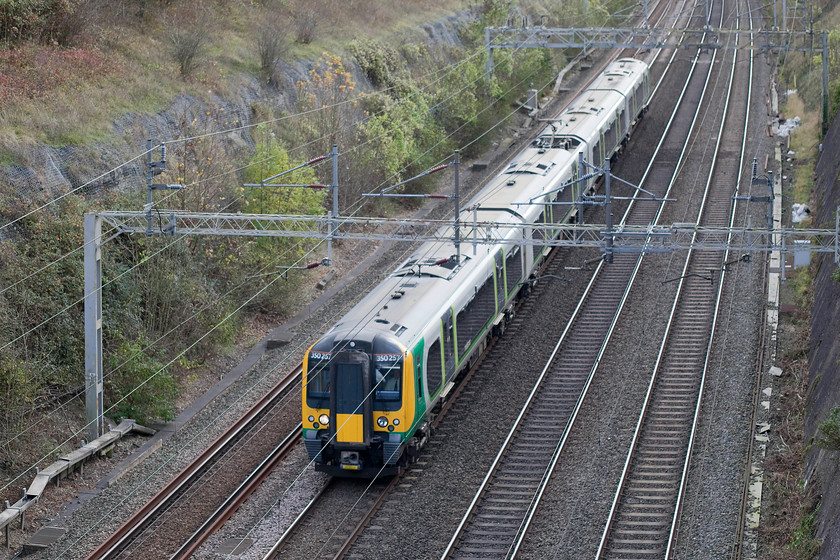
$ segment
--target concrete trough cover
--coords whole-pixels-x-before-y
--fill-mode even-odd
[[[224,540],[216,551],[217,554],[224,555],[236,555],[240,554],[249,548],[255,541],[247,538],[243,539],[231,538]]]
[[[271,338],[266,341],[266,349],[275,349],[283,346],[287,344],[293,340],[294,334],[288,331],[284,331],[275,335]]]
[[[65,528],[57,527],[44,526],[35,533],[26,544],[24,548],[31,551],[40,550],[49,547],[61,538],[67,531]]]

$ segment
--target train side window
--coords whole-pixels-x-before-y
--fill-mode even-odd
[[[472,301],[458,313],[456,324],[460,354],[465,352],[494,315],[495,307],[493,284],[493,278],[489,277],[477,291]]]
[[[522,278],[522,260],[520,254],[519,247],[515,245],[507,256],[506,262],[507,284],[509,294],[514,292]]]
[[[441,344],[440,339],[436,339],[433,344],[429,347],[426,363],[426,375],[428,386],[429,395],[434,395],[442,385],[443,374]]]
[[[496,289],[497,313],[502,307],[506,299],[505,293],[504,261],[502,252],[500,251],[495,254],[494,260],[495,264]]]

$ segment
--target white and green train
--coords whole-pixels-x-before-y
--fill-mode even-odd
[[[354,307],[326,335],[308,349],[303,362],[302,416],[304,445],[317,470],[337,475],[370,477],[394,474],[415,458],[430,434],[430,415],[482,351],[493,334],[500,333],[511,316],[514,301],[524,294],[549,248],[538,243],[548,229],[529,229],[528,224],[564,223],[572,218],[575,206],[550,204],[570,201],[593,188],[597,177],[577,182],[579,154],[599,168],[624,145],[636,121],[646,109],[650,91],[648,65],[637,59],[621,59],[610,64],[541,134],[462,208],[460,220],[467,228],[474,219],[497,224],[498,239],[493,243],[472,244],[464,238],[459,256],[453,241],[427,242]],[[452,231],[441,231],[439,239],[454,239]]]

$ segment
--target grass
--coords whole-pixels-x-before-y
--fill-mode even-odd
[[[793,190],[791,194],[793,202],[802,203],[813,205],[813,191],[814,187],[813,178],[820,139],[820,115],[812,111],[808,111],[800,97],[796,93],[788,96],[784,112],[788,119],[798,115],[801,125],[790,136],[790,150],[794,152],[793,162],[794,168],[786,173],[794,173]],[[801,225],[807,225],[811,218],[807,218]]]
[[[148,10],[142,19],[115,2],[85,28],[92,35],[79,37],[75,47],[26,43],[0,49],[0,153],[6,153],[5,162],[25,158],[18,146],[39,143],[56,146],[88,144],[103,141],[112,134],[112,121],[125,114],[154,114],[168,107],[172,100],[183,93],[210,100],[215,96],[232,97],[238,90],[244,76],[261,78],[254,30],[266,20],[276,20],[293,34],[296,13],[314,14],[318,25],[311,44],[292,44],[288,56],[292,60],[317,60],[325,52],[345,56],[347,44],[358,38],[385,40],[408,33],[422,33],[422,25],[469,8],[480,8],[489,0],[396,0],[388,3],[377,0],[347,0],[339,3],[316,0],[197,2],[170,0],[156,10]],[[209,30],[206,49],[193,76],[185,81],[178,73],[178,66],[172,58],[170,36],[177,25],[199,21]],[[521,0],[523,10],[544,14],[546,8],[534,0]],[[64,57],[70,57],[70,63],[57,63]]]
[[[162,110],[178,95],[184,93],[208,99],[214,95],[229,96],[235,93],[243,76],[259,77],[259,62],[254,31],[269,14],[290,25],[294,8],[304,2],[258,3],[244,1],[206,4],[201,15],[209,30],[208,44],[194,76],[189,80],[182,79],[171,56],[168,36],[176,23],[196,13],[190,2],[176,1],[168,3],[163,11],[141,21],[112,21],[111,25],[103,23],[96,38],[85,37],[77,47],[69,48],[29,43],[0,50],[0,151],[5,162],[17,161],[24,155],[19,152],[21,145],[40,143],[56,146],[87,144],[104,140],[110,135],[113,120],[126,113],[153,114]],[[320,24],[314,41],[307,45],[293,44],[289,56],[295,59],[317,59],[325,51],[343,53],[347,44],[356,37],[377,37],[399,28],[412,28],[465,8],[470,3],[439,0],[380,2],[376,0],[349,0],[341,3],[312,2],[302,8],[316,11]],[[122,18],[132,16],[119,11]]]

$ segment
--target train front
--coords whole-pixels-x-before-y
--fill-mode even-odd
[[[317,470],[335,475],[368,477],[396,474],[416,447],[411,437],[414,433],[415,393],[412,355],[392,337],[381,333],[365,336],[356,331],[347,339],[339,335],[328,335],[310,348],[304,360],[302,400],[303,436],[306,449]]]

